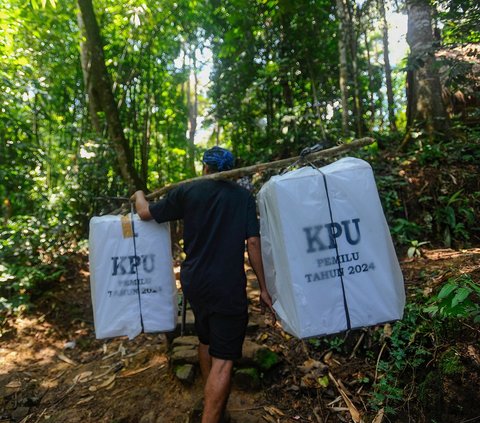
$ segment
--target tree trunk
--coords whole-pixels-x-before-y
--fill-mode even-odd
[[[367,55],[367,62],[368,82],[369,98],[370,114],[371,114],[370,118],[370,122],[369,129],[372,130],[375,125],[375,103],[373,86],[373,72],[371,58],[370,48],[370,44],[368,38],[367,30],[365,29],[363,33],[364,37],[365,44],[365,48]]]
[[[88,99],[87,103],[93,128],[98,134],[102,134],[103,130],[102,125],[98,116],[101,111],[100,102],[92,85],[90,76],[92,71],[90,70],[91,62],[90,53],[86,41],[84,24],[81,14],[77,14],[77,19],[80,31],[82,35],[80,43],[80,57],[85,89],[87,94]]]
[[[337,15],[339,24],[338,33],[339,64],[339,86],[341,94],[342,118],[342,131],[343,135],[347,136],[349,131],[349,118],[348,95],[348,88],[347,86],[348,82],[347,59],[347,44],[346,21],[345,9],[343,0],[336,0],[337,8]]]
[[[407,41],[410,47],[409,66],[411,75],[407,76],[408,83],[407,90],[407,115],[410,119],[407,123],[410,129],[416,123],[424,127],[431,138],[436,133],[445,134],[448,130],[448,118],[441,97],[441,86],[436,67],[434,53],[434,41],[430,5],[428,0],[407,0],[408,24]]]
[[[137,189],[146,189],[146,185],[134,168],[131,149],[125,137],[117,106],[112,91],[112,83],[105,62],[102,42],[100,32],[93,7],[92,0],[78,0],[86,42],[82,45],[82,67],[87,73],[84,77],[88,84],[86,88],[89,94],[89,100],[95,102],[93,107],[89,107],[94,127],[99,111],[104,111],[108,130],[108,134],[115,150],[121,175],[131,192]]]
[[[311,81],[313,100],[314,100],[313,105],[315,109],[315,113],[317,118],[317,122],[320,129],[321,135],[322,140],[326,140],[327,138],[325,130],[322,121],[322,117],[320,107],[320,101],[319,103],[316,87],[316,82],[313,76],[313,74],[311,71]]]
[[[187,101],[189,124],[188,152],[187,157],[187,167],[188,173],[192,176],[196,175],[195,166],[195,138],[197,125],[198,111],[198,79],[196,61],[196,47],[192,45],[192,50],[189,49],[190,57],[189,61],[191,65],[189,68],[186,93]],[[193,88],[192,85],[192,76],[193,78]],[[185,55],[188,53],[185,50]]]
[[[352,77],[354,89],[354,100],[353,104],[357,137],[362,137],[364,131],[363,112],[361,95],[359,82],[359,78],[357,54],[357,44],[358,42],[354,19],[354,13],[352,9],[354,5],[350,4],[349,0],[345,0],[345,8],[348,13],[347,26],[348,32],[347,30],[350,48],[352,71]]]
[[[385,78],[387,94],[388,111],[390,131],[396,132],[397,130],[395,116],[395,111],[393,90],[392,81],[392,72],[389,57],[389,47],[388,26],[387,22],[386,15],[384,0],[378,0],[379,8],[380,13],[383,24],[383,52],[384,60]]]
[[[150,65],[151,61],[149,56],[147,68],[146,82],[146,86],[144,99],[145,109],[143,119],[143,130],[142,143],[140,147],[141,155],[141,179],[147,181],[148,179],[148,168],[149,156],[151,140],[150,141],[151,133],[151,112],[153,104],[152,99],[151,88],[153,84],[151,77],[151,67]]]

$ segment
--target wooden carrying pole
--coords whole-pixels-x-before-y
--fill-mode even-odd
[[[310,153],[304,156],[298,156],[294,157],[235,169],[206,175],[185,180],[165,186],[146,195],[147,200],[156,200],[171,190],[183,184],[199,180],[208,179],[229,179],[240,178],[244,176],[263,172],[269,170],[273,170],[285,168],[295,163],[304,161],[309,162],[313,162],[328,157],[332,157],[345,152],[370,145],[374,142],[374,138],[367,137],[355,140],[347,144],[342,144],[328,149]],[[127,204],[125,203],[118,209],[110,214],[118,214],[127,210]]]

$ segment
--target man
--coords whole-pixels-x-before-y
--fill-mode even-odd
[[[202,423],[216,423],[221,420],[229,396],[233,361],[241,356],[248,318],[244,262],[245,240],[251,265],[257,276],[260,288],[260,303],[272,310],[272,301],[266,287],[262,263],[258,221],[254,199],[250,192],[231,181],[206,179],[179,186],[157,203],[149,205],[142,190],[131,196],[141,220],[155,219],[159,223],[179,219],[184,219],[184,250],[187,256],[181,267],[181,280],[183,292],[191,306],[195,317],[195,326],[199,341],[199,363],[205,383]],[[203,158],[204,174],[233,169],[234,157],[230,151],[217,147],[205,151]]]

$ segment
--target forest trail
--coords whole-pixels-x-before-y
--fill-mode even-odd
[[[108,340],[96,340],[94,336],[87,264],[85,256],[79,256],[69,276],[63,279],[56,290],[49,291],[36,301],[35,310],[10,322],[0,339],[0,422],[38,423],[42,422],[95,423],[104,422],[175,423],[186,422],[194,404],[202,395],[202,381],[198,373],[192,386],[184,386],[174,375],[168,363],[169,339],[163,334],[142,334],[131,341],[123,338]],[[305,422],[351,422],[351,407],[343,403],[341,397],[332,384],[328,387],[308,386],[308,377],[300,370],[307,361],[315,358],[327,364],[331,373],[342,384],[356,409],[365,416],[367,399],[362,396],[361,384],[356,382],[361,377],[374,377],[376,361],[357,358],[359,344],[378,355],[378,347],[365,331],[346,339],[344,354],[333,348],[314,353],[310,344],[294,339],[283,332],[279,326],[272,327],[263,323],[256,305],[257,292],[252,272],[248,269],[250,307],[251,317],[260,323],[252,339],[266,344],[281,357],[282,362],[263,381],[263,389],[255,391],[243,391],[234,386],[228,407],[234,423],[248,423],[300,421]],[[453,275],[465,273],[480,277],[480,248],[460,251],[448,250],[425,250],[422,258],[405,260],[401,263],[408,293],[420,289],[430,291]],[[480,363],[478,346],[463,345],[459,339],[455,347],[459,354],[472,355],[471,360],[477,369],[469,373],[473,391],[478,387],[478,368]],[[452,396],[461,388],[463,397],[468,394],[468,388],[451,385]]]

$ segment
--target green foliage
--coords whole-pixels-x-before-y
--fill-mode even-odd
[[[445,24],[442,35],[445,42],[450,44],[465,43],[476,43],[480,42],[480,32],[478,26],[478,22],[480,22],[480,6],[476,0],[437,0],[434,2],[437,6],[439,19]]]
[[[378,363],[377,369],[379,376],[373,387],[373,393],[371,404],[373,409],[384,408],[387,415],[396,415],[396,409],[404,399],[403,384],[403,378],[412,372],[414,373],[430,359],[429,341],[431,332],[435,330],[428,318],[424,315],[420,306],[414,302],[406,305],[403,319],[393,325],[390,338],[386,341],[388,348],[388,356],[384,353]]]
[[[378,377],[372,387],[372,397],[370,405],[374,410],[384,408],[387,415],[393,416],[406,399],[405,386],[412,390],[418,383],[418,394],[421,399],[435,387],[435,382],[430,379],[449,376],[461,373],[463,366],[457,354],[452,348],[439,355],[438,350],[449,343],[460,321],[480,323],[480,288],[468,274],[449,279],[442,287],[439,292],[427,300],[422,294],[417,293],[406,306],[403,319],[392,325],[391,335],[384,335],[384,346],[377,362]],[[429,368],[436,371],[426,371],[427,363]],[[426,397],[425,407],[429,403]]]
[[[420,241],[414,240],[410,242],[410,246],[407,251],[407,256],[410,258],[417,257],[421,257],[421,251],[419,247],[428,244],[428,241],[418,242]]]
[[[454,194],[446,196],[442,195],[438,197],[438,204],[435,210],[435,217],[437,225],[443,229],[444,237],[444,242],[446,246],[450,247],[452,243],[452,238],[460,240],[468,240],[470,236],[467,228],[475,223],[475,213],[473,208],[470,204],[470,199],[463,194],[464,189],[462,189],[455,192]]]
[[[421,235],[423,231],[421,226],[416,223],[403,218],[397,218],[393,220],[393,225],[391,228],[391,233],[394,238],[401,244],[413,246],[411,240]]]
[[[370,403],[372,409],[376,411],[383,408],[386,415],[391,416],[396,414],[395,405],[399,403],[403,400],[404,390],[399,386],[399,382],[392,373],[388,363],[381,361],[378,366],[378,371],[383,374],[379,381],[374,386]]]
[[[280,362],[279,356],[274,352],[267,348],[259,349],[255,356],[255,361],[262,370],[268,370]]]
[[[480,287],[473,281],[469,275],[463,275],[459,277],[449,279],[442,287],[439,292],[430,299],[427,306],[424,310],[433,316],[437,316],[442,319],[453,318],[471,319],[476,323],[480,323]]]
[[[448,247],[459,247],[478,242],[480,238],[480,227],[474,214],[480,205],[480,195],[478,191],[478,179],[476,175],[476,164],[480,158],[480,146],[477,141],[479,136],[475,129],[458,126],[459,136],[448,141],[414,146],[408,153],[391,160],[388,170],[384,164],[373,159],[372,164],[376,173],[379,192],[392,235],[397,244],[412,247],[412,241],[424,239],[434,245],[442,245]],[[439,171],[439,168],[448,169],[448,171]],[[408,209],[408,219],[406,214],[405,205]]]
[[[331,350],[338,353],[343,353],[345,345],[345,336],[337,335],[329,335],[331,336],[326,336],[311,338],[307,341],[312,347],[318,350],[325,349]]]
[[[58,279],[65,271],[66,258],[61,254],[66,252],[66,242],[62,245],[60,234],[54,234],[45,222],[33,217],[18,217],[0,229],[0,314],[10,311],[17,312],[30,305],[31,296],[41,290],[42,286]]]
[[[441,356],[440,361],[438,367],[440,371],[443,375],[451,376],[459,374],[464,370],[464,366],[462,364],[458,354],[454,349],[449,349]]]

